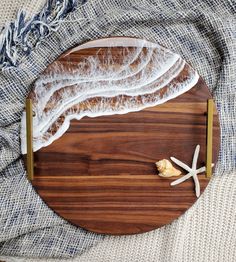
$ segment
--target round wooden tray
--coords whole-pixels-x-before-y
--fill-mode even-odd
[[[174,187],[169,184],[178,178],[165,178],[158,176],[155,164],[158,160],[167,159],[173,156],[191,166],[193,154],[197,143],[201,146],[198,162],[198,167],[204,166],[206,157],[206,145],[207,101],[211,96],[204,81],[200,78],[197,84],[189,91],[163,104],[136,112],[121,115],[103,116],[92,118],[85,117],[79,121],[72,120],[70,127],[64,135],[50,145],[41,149],[34,154],[35,174],[32,184],[45,203],[58,214],[73,224],[98,233],[115,234],[130,234],[146,232],[155,229],[171,222],[185,212],[197,199],[195,195],[194,184],[192,178]],[[219,149],[219,143],[220,131],[218,117],[215,111],[214,115],[213,142],[213,162],[216,162]],[[198,175],[202,193],[210,180],[203,173]],[[88,56],[88,50],[78,50],[75,56]],[[91,47],[90,52],[95,52]],[[185,170],[180,170],[185,174]]]

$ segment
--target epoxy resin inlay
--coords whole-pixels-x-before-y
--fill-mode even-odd
[[[159,45],[145,40],[125,37],[115,37],[92,41],[75,48],[71,50],[61,57],[47,68],[45,72],[38,78],[32,91],[29,96],[33,101],[33,110],[35,114],[33,118],[33,150],[36,151],[43,147],[47,146],[64,134],[69,127],[71,118],[79,120],[84,116],[93,117],[105,115],[124,114],[160,104],[165,102],[182,94],[192,88],[198,82],[199,76],[197,72],[178,55]],[[21,136],[22,144],[22,153],[26,154],[26,134],[25,113],[23,113],[22,120]],[[83,49],[83,55],[79,54]],[[86,49],[88,54],[84,56]]]

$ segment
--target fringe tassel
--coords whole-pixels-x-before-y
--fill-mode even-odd
[[[1,69],[13,66],[14,67],[18,65],[18,59],[20,55],[29,55],[31,51],[40,41],[42,39],[49,35],[52,32],[57,30],[61,23],[63,19],[66,15],[74,10],[76,5],[77,5],[76,0],[48,0],[46,4],[40,12],[27,20],[25,11],[18,12],[17,18],[15,22],[10,23],[4,27],[0,35],[0,69]],[[86,1],[82,0],[80,3],[85,3]]]

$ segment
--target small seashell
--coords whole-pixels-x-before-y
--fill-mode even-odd
[[[165,159],[164,159],[162,160],[161,160],[157,162],[156,163],[157,170],[159,171],[159,176],[164,177],[166,177],[179,176],[181,173],[182,172],[174,167],[173,166],[169,160]]]

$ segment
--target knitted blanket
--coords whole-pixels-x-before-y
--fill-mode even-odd
[[[27,18],[23,12],[19,13],[17,19],[2,30],[0,41],[0,205],[0,256],[47,257],[67,258],[77,255],[76,261],[222,261],[235,261],[236,249],[236,214],[235,210],[236,192],[236,25],[236,0],[201,0],[197,1],[169,0],[93,0],[86,1],[49,0],[41,12],[31,18]],[[33,82],[46,67],[67,49],[91,39],[109,36],[122,36],[120,35],[144,38],[158,43],[178,53],[194,67],[204,79],[212,92],[218,108],[221,126],[221,146],[219,160],[213,178],[202,197],[182,216],[171,224],[149,233],[132,236],[107,236],[95,234],[73,226],[69,224],[49,209],[35,192],[28,180],[22,163],[19,134],[21,117],[26,97],[32,87]]]

